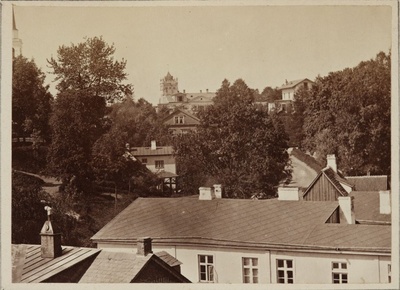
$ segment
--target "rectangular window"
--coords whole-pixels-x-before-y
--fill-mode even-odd
[[[277,259],[277,282],[280,283],[284,283],[293,284],[294,282],[294,273],[293,260],[279,259]]]
[[[258,258],[242,258],[243,272],[243,283],[258,283]]]
[[[213,259],[214,259],[212,255],[198,255],[199,271],[199,281],[202,282],[214,282],[214,266]]]
[[[156,160],[155,163],[155,168],[158,169],[164,169],[164,161],[162,160]]]
[[[184,124],[184,116],[175,116],[174,120],[175,124]]]
[[[388,264],[388,283],[391,283],[391,264]]]
[[[339,262],[332,262],[332,283],[337,284],[344,284],[348,283],[348,276],[347,263]]]
[[[142,164],[147,164],[147,158],[142,158]]]

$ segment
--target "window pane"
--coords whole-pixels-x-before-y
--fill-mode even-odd
[[[288,268],[292,268],[292,260],[287,260],[287,266]]]
[[[293,271],[287,271],[287,274],[288,278],[293,278]]]
[[[208,258],[208,263],[213,263],[213,256],[207,256]]]
[[[348,274],[342,274],[342,283],[347,283],[347,277],[348,279],[347,275]]]
[[[258,260],[259,259],[255,258],[251,260],[253,261],[252,262],[253,266],[258,266]]]
[[[292,278],[288,278],[288,282],[289,284],[293,284],[293,279]]]
[[[206,279],[206,274],[204,273],[200,273],[200,279],[201,281],[205,281]]]
[[[278,278],[278,283],[285,283],[285,282],[284,278]]]
[[[278,262],[278,267],[283,267],[284,261],[282,260],[277,260]]]
[[[244,279],[244,283],[250,283],[250,277],[246,277],[245,275]]]
[[[201,273],[205,273],[206,272],[206,268],[205,265],[200,265],[200,271]]]
[[[201,255],[200,258],[200,262],[203,263],[205,262],[205,256]]]
[[[258,283],[258,277],[253,277],[253,283]]]
[[[253,272],[253,276],[258,276],[258,269],[253,269],[252,272]]]
[[[347,263],[342,263],[341,265],[342,269],[347,269]]]
[[[338,269],[338,263],[333,263],[333,267],[332,265],[333,269]]]
[[[250,269],[248,268],[244,268],[244,275],[248,275],[246,276],[250,275]]]
[[[278,278],[280,278],[284,277],[284,271],[282,270],[278,270]]]
[[[246,264],[246,266],[250,264],[250,261],[249,260],[251,259],[247,258],[243,258],[243,262],[245,266]]]

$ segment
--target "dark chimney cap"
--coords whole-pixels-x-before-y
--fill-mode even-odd
[[[146,256],[149,254],[153,253],[152,250],[152,239],[148,237],[137,238],[137,255]]]

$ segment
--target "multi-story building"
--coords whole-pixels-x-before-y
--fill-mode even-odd
[[[172,112],[177,108],[183,109],[192,113],[203,110],[206,107],[213,104],[213,99],[216,94],[206,89],[204,93],[203,91],[192,93],[187,93],[184,89],[182,93],[178,89],[178,79],[173,77],[169,72],[164,78],[160,80],[161,82],[160,86],[162,94],[161,98],[160,98],[158,107],[164,107],[168,108]]]
[[[196,128],[200,123],[200,122],[199,118],[198,118],[192,114],[184,110],[180,109],[176,109],[163,120],[163,123],[168,127],[168,131],[173,135],[177,135],[184,134],[188,133],[188,132],[196,130]]]
[[[14,10],[13,11],[13,33],[12,52],[13,58],[18,56],[22,55],[22,41],[19,37],[15,19]]]

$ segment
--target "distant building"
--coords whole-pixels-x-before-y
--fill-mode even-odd
[[[186,93],[186,91],[180,92],[178,89],[178,79],[173,77],[168,71],[166,76],[159,81],[161,82],[160,87],[162,94],[158,106],[159,108],[164,107],[168,108],[171,112],[177,108],[183,109],[192,113],[194,113],[202,110],[206,107],[213,104],[213,99],[217,93],[207,91],[209,90],[207,88],[204,93],[201,89],[200,92],[192,93]]]
[[[163,123],[168,127],[168,131],[173,135],[179,135],[188,133],[188,132],[196,130],[196,128],[200,123],[200,122],[199,118],[198,118],[192,114],[184,110],[180,109],[177,109],[169,115],[165,118],[164,117]]]
[[[18,31],[16,24],[16,22],[14,12],[14,8],[13,10],[13,33],[12,48],[12,52],[13,58],[18,56],[22,55],[22,40],[19,38]]]

